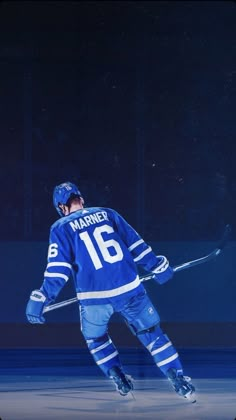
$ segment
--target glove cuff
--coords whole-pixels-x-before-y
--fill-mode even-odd
[[[37,302],[42,302],[43,304],[46,300],[47,299],[45,295],[39,290],[35,290],[31,292],[30,299]]]
[[[160,255],[156,257],[160,259],[160,262],[158,266],[153,270],[151,271],[155,274],[159,274],[162,273],[167,270],[167,269],[169,266],[169,262],[165,256]]]

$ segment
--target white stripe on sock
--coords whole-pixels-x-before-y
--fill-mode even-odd
[[[91,354],[93,354],[103,349],[108,346],[112,343],[111,339],[108,340],[108,341],[96,348],[90,351]]]
[[[117,355],[118,355],[118,351],[116,351],[114,352],[108,356],[104,358],[97,361],[96,360],[97,365],[103,364],[104,363],[113,358]]]
[[[175,353],[175,354],[168,358],[158,363],[157,364],[158,367],[165,365],[174,360],[179,357],[178,353]]]
[[[163,351],[172,345],[172,344],[173,343],[169,342],[167,343],[161,347],[157,349],[152,352],[151,353],[152,356]]]

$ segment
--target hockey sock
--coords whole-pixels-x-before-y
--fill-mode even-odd
[[[159,326],[151,331],[143,332],[138,334],[137,336],[144,346],[145,346],[152,356],[157,366],[162,371],[165,376],[167,376],[167,371],[171,368],[176,369],[179,374],[183,374],[183,370],[182,365],[180,361],[178,353],[166,334],[165,335]]]
[[[108,372],[112,367],[117,366],[121,367],[121,365],[118,352],[111,339],[107,333],[104,336],[92,339],[87,339],[86,341],[88,348],[96,363],[106,376],[109,376]]]

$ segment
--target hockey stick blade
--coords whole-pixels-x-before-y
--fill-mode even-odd
[[[217,247],[210,253],[204,256],[194,260],[183,263],[179,265],[173,267],[173,271],[176,272],[184,270],[200,264],[202,264],[211,260],[217,257],[221,252],[229,240],[230,238],[231,231],[231,227],[228,223],[225,227],[223,235]],[[56,303],[45,307],[43,311],[43,313],[45,313],[53,310],[56,309],[78,302],[78,298],[74,298]],[[155,278],[155,274],[148,274],[141,277],[140,278],[141,282],[147,281]]]

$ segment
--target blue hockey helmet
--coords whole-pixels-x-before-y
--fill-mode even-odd
[[[59,204],[67,205],[67,204],[69,200],[72,196],[77,196],[81,197],[81,194],[76,185],[70,182],[65,182],[55,187],[53,193],[53,204],[60,217],[63,217],[64,215],[62,211],[59,206]]]

